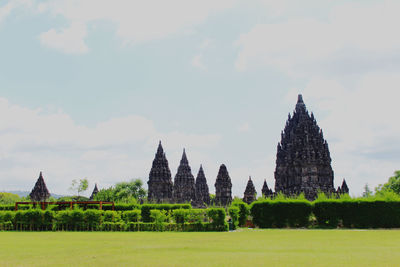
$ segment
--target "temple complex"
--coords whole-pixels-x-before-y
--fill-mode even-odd
[[[245,190],[244,195],[243,201],[247,203],[248,204],[250,204],[257,199],[256,198],[257,193],[254,185],[251,179],[251,177],[250,176]]]
[[[152,167],[149,175],[148,188],[148,200],[151,202],[155,202],[159,203],[164,202],[172,202],[173,196],[172,197],[173,188],[173,184],[171,176],[171,173],[169,168],[168,161],[164,152],[160,141],[155,158],[153,161]]]
[[[34,201],[38,202],[41,201],[46,201],[50,196],[50,194],[48,190],[43,177],[42,173],[41,171],[38,179],[34,186],[34,187],[29,195],[31,200]]]
[[[268,197],[272,197],[274,194],[271,188],[270,190],[267,184],[266,180],[264,180],[264,183],[261,191],[263,196],[267,198]]]
[[[228,206],[232,201],[232,185],[230,177],[226,167],[223,163],[220,167],[218,175],[215,183],[216,193],[215,204],[217,205],[224,206]]]
[[[309,115],[301,95],[299,95],[293,116],[289,115],[285,128],[281,135],[281,142],[278,144],[275,175],[275,191],[284,193],[286,195],[297,195],[303,192],[307,199],[311,200],[315,199],[319,191],[330,194],[335,192],[333,181],[334,175],[331,165],[331,159],[328,144],[324,139],[322,131],[317,124],[313,114]]]
[[[189,165],[186,154],[184,149],[177,173],[174,180],[173,193],[173,199],[175,203],[190,203],[195,200],[195,180],[193,174],[192,176],[191,168]]]
[[[209,190],[204,172],[202,165],[200,165],[200,168],[198,173],[197,176],[195,184],[195,194],[196,198],[195,199],[195,203],[194,203],[196,207],[205,207],[206,205],[210,205],[210,199]]]

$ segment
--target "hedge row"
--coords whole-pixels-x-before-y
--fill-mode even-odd
[[[267,228],[300,227],[305,227],[309,225],[309,218],[311,214],[312,210],[312,205],[309,201],[305,200],[287,200],[283,201],[277,200],[264,200],[252,203],[251,210],[251,214],[253,218],[253,223],[261,228]]]
[[[355,199],[327,199],[325,200],[318,200],[313,203],[305,200],[266,200],[254,202],[251,206],[251,215],[253,218],[253,223],[260,228],[308,227],[313,226],[321,228],[335,228],[339,227],[350,228],[400,228],[400,201],[369,200]],[[312,214],[315,216],[315,220],[312,219]]]
[[[323,228],[325,227],[334,228],[338,227],[353,228],[400,228],[400,201],[382,201],[376,200],[372,201],[366,200],[353,200],[349,199],[347,200],[333,200],[317,201],[315,202],[313,211],[317,220],[318,226]]]
[[[169,231],[226,231],[227,227],[225,210],[221,208],[211,208],[206,210],[196,209],[177,209],[163,210],[155,209],[149,210],[149,222],[145,222],[143,215],[141,210],[115,211],[105,211],[90,209],[85,211],[78,209],[57,211],[36,209],[12,211],[0,211],[0,230],[44,231],[54,230],[69,231],[160,231],[168,230]]]

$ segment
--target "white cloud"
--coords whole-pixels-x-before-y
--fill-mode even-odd
[[[273,23],[255,25],[248,33],[241,35],[235,44],[241,48],[235,63],[236,68],[242,71],[258,66],[267,66],[278,69],[292,76],[331,75],[337,73],[345,74],[362,71],[380,69],[388,65],[393,65],[392,56],[400,53],[400,36],[394,33],[394,26],[400,24],[400,18],[397,13],[400,8],[400,1],[383,1],[371,3],[345,4],[332,8],[328,20],[310,16],[293,16],[289,19]]]
[[[70,54],[75,54],[86,53],[88,50],[88,48],[84,41],[85,36],[86,38],[87,32],[86,25],[82,24],[76,23],[67,28],[59,30],[54,29],[50,29],[49,31],[40,34],[39,38],[42,45]]]
[[[101,122],[94,127],[88,127],[76,124],[67,114],[60,112],[54,113],[44,112],[40,109],[34,110],[11,104],[5,99],[0,99],[0,167],[0,190],[10,189],[30,190],[33,186],[40,171],[44,171],[45,179],[50,191],[54,193],[66,193],[72,179],[88,177],[92,184],[97,181],[101,187],[109,186],[117,182],[139,177],[147,182],[149,170],[158,144],[158,140],[162,140],[166,152],[169,158],[171,171],[175,172],[183,147],[188,148],[188,154],[195,170],[200,163],[210,164],[210,160],[206,155],[219,144],[220,136],[216,134],[201,135],[178,132],[165,133],[157,131],[152,122],[144,117],[133,115]]]
[[[198,1],[177,0],[165,1],[145,1],[123,0],[110,1],[106,0],[57,0],[39,4],[38,8],[41,12],[53,14],[55,16],[61,16],[67,19],[71,25],[85,25],[81,28],[86,28],[89,22],[104,21],[112,23],[116,29],[116,34],[122,41],[126,45],[141,43],[164,38],[171,35],[184,32],[193,31],[195,25],[201,24],[209,15],[232,6],[235,0],[210,1],[212,0]],[[64,47],[58,44],[60,40],[68,40],[68,42],[77,46],[73,51],[82,52],[82,47],[86,47],[84,40],[85,35],[72,26],[65,30],[51,29],[50,32],[57,37],[57,44],[56,48],[60,48],[61,51],[68,52]]]
[[[31,7],[32,3],[32,0],[9,0],[5,5],[1,6],[0,7],[0,22],[1,22],[7,17],[11,14],[12,11],[18,8],[24,7],[27,8]]]
[[[242,123],[238,128],[238,131],[244,133],[244,132],[248,132],[251,131],[251,128],[249,123],[245,122],[246,123]]]
[[[201,54],[199,54],[194,56],[191,62],[192,66],[198,68],[202,70],[207,70],[207,68],[203,62],[203,55]]]

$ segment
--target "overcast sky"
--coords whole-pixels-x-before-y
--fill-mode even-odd
[[[234,195],[242,196],[250,174],[260,195],[264,178],[273,187],[277,144],[289,113],[294,109],[298,93],[302,93],[309,112],[313,111],[330,147],[336,187],[346,178],[352,195],[360,195],[366,182],[372,187],[385,182],[400,165],[400,126],[399,122],[400,72],[400,1],[320,1],[257,0],[252,1],[206,0],[199,1],[179,0],[142,1],[126,0],[0,0],[0,190],[31,190],[41,170],[51,193],[67,194],[72,179],[89,178],[91,191],[95,182],[102,188],[134,178],[140,178],[146,183],[159,139],[162,141],[174,177],[184,147],[195,176],[202,163],[211,192],[215,191],[214,185],[220,163],[226,164],[232,180]]]

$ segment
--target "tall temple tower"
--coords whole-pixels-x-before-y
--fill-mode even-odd
[[[251,179],[251,177],[250,176],[245,190],[244,195],[243,201],[247,203],[248,204],[250,204],[256,200],[256,197],[257,193],[254,185]]]
[[[34,187],[29,195],[31,200],[34,201],[38,202],[41,201],[46,201],[50,196],[50,194],[48,190],[43,177],[42,173],[41,171],[39,177],[34,186]]]
[[[173,195],[174,202],[179,203],[189,203],[195,200],[195,180],[193,174],[192,176],[191,168],[189,165],[186,154],[184,148],[182,158],[179,165],[177,173],[174,180]]]
[[[200,165],[200,167],[196,180],[195,185],[196,191],[196,197],[195,206],[200,207],[205,207],[206,205],[210,205],[210,200],[209,189],[202,165]]]
[[[151,202],[158,202],[156,203],[165,202],[172,202],[172,196],[173,186],[170,169],[169,168],[168,161],[164,152],[160,141],[155,158],[153,161],[152,167],[149,175],[148,188],[148,200]]]
[[[218,175],[215,183],[216,193],[215,202],[216,205],[227,206],[232,202],[232,185],[230,177],[226,167],[223,163],[220,167]]]
[[[304,192],[306,199],[312,200],[316,198],[318,191],[329,193],[335,193],[333,181],[334,175],[331,165],[331,158],[327,142],[324,139],[322,131],[317,124],[313,114],[309,115],[301,95],[299,95],[295,110],[292,117],[289,115],[285,128],[281,136],[281,141],[278,145],[275,175],[275,191],[283,193],[287,195],[297,195]]]

